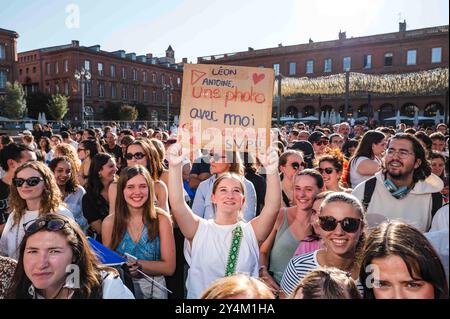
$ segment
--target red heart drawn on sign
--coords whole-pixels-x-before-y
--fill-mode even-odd
[[[253,81],[255,85],[259,82],[261,81],[265,78],[265,74],[258,74],[254,73],[253,76]]]

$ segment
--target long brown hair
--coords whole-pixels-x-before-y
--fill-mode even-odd
[[[77,173],[75,167],[74,169],[75,164],[72,159],[66,156],[60,156],[52,159],[48,165],[52,172],[55,172],[57,165],[61,162],[65,162],[69,163],[71,167],[71,171],[69,179],[67,181],[64,186],[64,190],[69,194],[76,192],[79,186],[79,183],[77,177],[76,179]]]
[[[54,176],[52,172],[44,163],[36,161],[31,161],[23,164],[15,171],[14,178],[16,178],[18,173],[27,168],[30,168],[38,172],[44,180],[43,182],[45,187],[42,193],[39,211],[39,215],[42,215],[50,213],[55,213],[62,203],[62,196]],[[27,203],[19,194],[17,188],[13,183],[10,188],[9,201],[12,211],[14,211],[13,220],[13,225],[18,224],[24,214],[24,212],[27,208]]]
[[[117,190],[117,195],[111,245],[112,249],[116,249],[119,244],[122,240],[125,234],[127,228],[127,224],[130,217],[130,212],[124,196],[124,190],[129,180],[138,175],[142,175],[145,179],[149,189],[147,201],[146,200],[142,209],[143,215],[143,222],[147,227],[149,240],[152,240],[159,235],[159,223],[157,214],[163,214],[169,216],[164,211],[155,207],[153,202],[154,196],[154,184],[152,179],[146,168],[141,165],[134,165],[136,166],[127,167],[122,170],[118,183]]]
[[[79,225],[72,219],[60,214],[48,214],[38,218],[48,221],[56,219],[64,220],[66,224],[61,230],[56,231],[65,237],[69,245],[72,249],[73,255],[73,262],[79,270],[79,288],[75,288],[75,292],[72,299],[98,299],[102,298],[102,276],[101,271],[107,271],[112,273],[116,276],[118,276],[117,272],[113,269],[108,267],[102,266],[92,251],[88,242]],[[34,297],[29,294],[29,289],[32,284],[31,280],[27,276],[24,269],[24,252],[27,242],[30,237],[38,232],[45,231],[49,231],[45,227],[33,233],[26,233],[20,246],[20,251],[18,263],[8,293],[8,298],[15,299],[30,299]]]
[[[133,145],[137,145],[142,148],[147,158],[147,168],[149,172],[152,179],[155,180],[159,180],[162,173],[164,169],[159,153],[155,147],[150,141],[142,139],[136,139],[131,143],[127,146],[126,151],[127,153],[129,147]]]

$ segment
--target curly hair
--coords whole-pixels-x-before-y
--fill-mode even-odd
[[[65,185],[65,191],[68,193],[73,193],[77,191],[79,185],[76,171],[74,170],[75,164],[69,157],[65,156],[60,156],[52,159],[53,160],[49,163],[49,167],[54,173],[58,163],[59,163],[64,161],[70,164],[71,168],[71,171],[70,176]]]
[[[54,150],[55,156],[64,156],[68,157],[71,161],[73,169],[74,169],[76,174],[75,175],[79,172],[81,164],[75,149],[70,145],[68,144],[62,143],[58,145],[57,145]]]
[[[52,172],[44,163],[36,161],[31,161],[23,164],[15,171],[14,178],[23,170],[27,168],[31,168],[40,174],[43,179],[44,187],[41,197],[39,212],[39,215],[43,215],[56,212],[62,203],[62,196],[54,176]],[[10,188],[10,194],[9,201],[12,211],[14,211],[13,220],[13,225],[18,224],[27,208],[27,203],[19,194],[17,187],[13,183]]]
[[[344,156],[339,150],[335,149],[331,149],[327,154],[325,154],[318,159],[319,166],[321,162],[328,162],[332,164],[335,169],[339,172],[343,171],[344,160]]]

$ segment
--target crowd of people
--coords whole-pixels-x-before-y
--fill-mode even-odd
[[[346,122],[324,127],[300,123],[271,129],[276,141],[261,155],[233,150],[203,149],[188,154],[172,132],[142,127],[137,131],[121,129],[113,122],[108,126],[75,131],[67,127],[54,134],[50,125],[35,124],[33,131],[25,131],[18,137],[2,135],[0,141],[0,298],[41,299],[95,298],[100,299],[218,299],[222,298],[265,299],[440,299],[449,297],[448,127],[443,123],[426,129],[406,126],[369,128],[359,123],[352,127]],[[92,247],[93,240],[115,253],[125,261],[114,265],[102,260]]]

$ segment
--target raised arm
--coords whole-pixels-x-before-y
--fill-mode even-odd
[[[267,186],[265,200],[265,205],[259,216],[254,218],[251,222],[254,231],[258,242],[264,242],[272,229],[276,219],[280,207],[281,197],[281,183],[278,171],[278,156],[276,151],[273,148],[270,153],[262,158],[260,157],[261,162],[265,168],[267,173]]]
[[[169,183],[168,187],[169,193],[169,200],[171,207],[171,211],[175,218],[182,232],[186,239],[192,240],[197,230],[199,223],[199,217],[195,215],[186,203],[184,199],[183,191],[182,170],[183,155],[181,145],[178,143],[174,143],[169,149],[167,153],[167,157],[170,166],[169,175]]]

